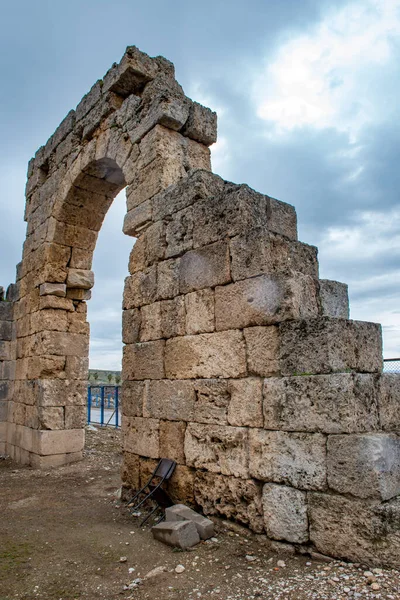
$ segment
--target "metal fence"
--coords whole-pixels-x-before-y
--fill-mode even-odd
[[[400,375],[400,358],[394,358],[390,359],[384,359],[384,365],[383,372],[388,373],[399,373]]]
[[[98,424],[102,426],[113,426],[118,428],[121,422],[120,405],[120,386],[102,385],[88,385],[87,408],[87,424]]]

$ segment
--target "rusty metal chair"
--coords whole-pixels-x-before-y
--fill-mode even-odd
[[[152,500],[156,505],[154,509],[141,521],[141,527],[157,510],[161,510],[173,504],[166,491],[161,487],[164,482],[171,478],[177,464],[173,459],[162,458],[159,462],[146,484],[132,497],[128,504],[131,514],[137,512],[139,508],[149,500]],[[143,493],[144,497],[136,504],[132,505]],[[163,513],[157,522],[160,522],[164,517]]]

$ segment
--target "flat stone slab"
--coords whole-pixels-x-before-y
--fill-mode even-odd
[[[162,522],[152,527],[153,538],[168,545],[185,549],[192,547],[200,542],[200,538],[195,524],[191,521],[184,520],[171,522],[171,521]]]
[[[214,536],[214,525],[212,521],[183,504],[177,504],[166,509],[165,513],[166,517],[166,522],[189,521],[193,522],[201,539],[204,540],[208,539]]]

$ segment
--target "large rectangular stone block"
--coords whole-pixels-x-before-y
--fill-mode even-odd
[[[64,429],[64,407],[40,407],[38,411],[39,424],[39,428],[47,430],[60,430]]]
[[[337,492],[363,498],[375,497],[385,501],[390,499],[400,494],[400,437],[394,434],[377,434],[349,435],[333,435],[328,437],[327,454],[328,486]]]
[[[184,445],[184,440],[186,428],[186,422],[182,421],[160,421],[160,456],[169,458],[176,461],[179,464],[185,464]]]
[[[205,378],[220,377],[243,377],[246,373],[246,359],[244,342],[242,333],[238,331],[228,331],[224,332],[178,337],[167,341],[165,349],[165,368],[167,377],[181,379],[205,377]]]
[[[123,432],[123,447],[124,451],[139,455],[144,457],[155,458],[159,458],[159,420],[155,419],[138,417],[134,417],[129,419],[127,426],[127,430]]]
[[[171,216],[171,221],[167,224],[166,231],[166,257],[169,258],[180,255],[193,248],[193,207],[190,206]]]
[[[42,379],[37,381],[27,382],[21,389],[22,398],[25,399],[27,404],[37,403],[37,406],[46,407],[79,406],[86,405],[87,393],[87,388],[86,381],[67,380],[55,379]]]
[[[377,502],[358,500],[330,494],[308,493],[310,529],[310,538],[320,553],[364,564],[379,565],[395,568],[400,568],[400,539],[399,534],[400,512],[400,501],[397,499],[384,504]]]
[[[83,456],[83,451],[45,456],[42,456],[34,453],[30,453],[29,458],[29,462],[32,467],[36,469],[43,469],[56,468],[82,460]]]
[[[183,504],[176,504],[176,505],[166,508],[165,513],[165,518],[167,522],[186,521],[190,521],[194,523],[201,539],[205,540],[214,536],[214,523],[209,519],[191,509]]]
[[[143,416],[143,400],[145,383],[138,381],[123,381],[121,389],[120,401],[121,403],[122,414],[129,417]]]
[[[400,431],[400,374],[390,373],[383,373],[378,382],[379,406],[379,414],[381,427],[386,431]]]
[[[166,299],[176,297],[179,293],[179,270],[180,258],[163,261],[157,265],[157,299]]]
[[[205,289],[187,294],[185,297],[186,329],[186,334],[193,335],[200,333],[204,333],[213,332],[215,327],[214,320],[214,290],[210,289]]]
[[[318,270],[317,248],[300,242],[290,240],[285,237],[268,231],[263,226],[255,229],[247,229],[240,235],[235,236],[230,242],[230,249],[232,260],[232,279],[236,281],[263,274],[275,274],[290,275],[293,271],[308,275],[318,280]]]
[[[268,431],[260,429],[249,429],[249,465],[250,475],[262,481],[285,484],[304,490],[322,490],[326,488],[326,436],[319,434],[291,433],[276,431]]]
[[[248,430],[245,428],[189,423],[185,435],[185,455],[187,465],[200,469],[205,469],[211,472],[245,478],[249,478],[248,461]]]
[[[248,526],[254,531],[260,533],[264,530],[264,526],[262,513],[261,494],[262,490],[260,484],[251,479],[244,479],[216,474],[208,472],[197,471],[195,477],[194,489],[196,502],[200,505],[204,513],[208,515],[217,515],[236,520]]]
[[[378,373],[382,371],[382,341],[381,326],[373,323],[321,317],[321,318],[298,321],[284,322],[279,325],[280,337],[280,365],[282,375],[323,374],[323,373],[351,371]]]
[[[273,539],[286,541],[292,543],[304,543],[308,541],[308,536],[307,497],[306,493],[290,487],[267,483],[263,487],[263,493],[262,497],[265,528],[268,536]]]
[[[264,428],[272,430],[295,431],[331,433],[353,433],[373,430],[379,428],[378,405],[374,376],[369,374],[338,373],[325,375],[289,377],[264,379]]]
[[[128,310],[124,310],[122,314],[122,339],[123,343],[128,344],[135,343],[139,341],[139,337],[141,324],[141,314],[139,309],[132,309]]]
[[[168,545],[185,549],[192,547],[200,542],[200,538],[195,525],[192,521],[184,521],[183,520],[174,522],[168,521],[162,522],[152,527],[153,538]]]
[[[12,339],[12,322],[10,321],[0,321],[0,339],[4,341],[11,341]]]
[[[155,265],[143,271],[140,271],[126,278],[125,282],[123,298],[123,309],[130,309],[137,308],[143,305],[150,304],[157,299],[157,269]]]
[[[231,399],[230,388],[230,383],[228,380],[216,379],[201,379],[194,382],[195,397],[194,408],[194,415],[192,420],[197,423],[221,424],[227,424],[227,414]]]
[[[263,377],[271,377],[280,373],[279,356],[279,330],[277,326],[272,325],[264,327],[255,327],[247,328],[243,331],[246,343],[247,364],[248,372],[253,375],[257,375]]]
[[[187,178],[183,178],[179,182],[165,190],[153,198],[153,215],[155,220],[163,219],[167,216],[172,215],[202,199],[212,197],[219,197],[220,192],[224,189],[225,182],[218,176],[205,170],[197,169],[191,173]]]
[[[226,286],[215,288],[215,313],[216,329],[221,330],[247,327],[253,325],[263,325],[272,324],[287,320],[317,317],[318,313],[317,293],[315,283],[311,278],[297,273],[291,278],[265,275],[240,281]]]
[[[128,345],[123,348],[123,376],[124,380],[162,379],[164,376],[164,350],[165,344],[164,340],[153,341]]]
[[[12,321],[13,319],[13,303],[11,302],[0,300],[0,321]]]
[[[244,379],[234,379],[229,381],[230,400],[227,418],[229,425],[236,426],[259,427],[263,427],[262,400],[262,380],[257,378],[248,378]]]
[[[349,307],[348,288],[347,284],[341,283],[336,281],[319,279],[320,289],[320,297],[322,309],[322,315],[335,318],[340,318],[349,319]]]
[[[87,357],[89,349],[89,336],[85,335],[66,332],[54,331],[43,331],[32,336],[30,348],[31,354],[36,356],[43,355],[72,356],[78,356]]]
[[[225,284],[230,282],[230,263],[229,248],[227,243],[221,241],[198,249],[187,252],[181,258],[179,265],[179,286],[180,292],[185,294],[197,290]]]
[[[80,452],[84,449],[84,443],[85,433],[83,429],[57,430],[52,431],[48,430],[40,430],[32,431],[32,446],[31,451],[37,454],[47,456],[57,454],[62,454]]]
[[[177,381],[162,380],[158,381],[150,381],[146,383],[146,387],[143,408],[143,416],[178,421],[190,421],[193,417],[193,412],[195,397],[194,386],[192,381]]]

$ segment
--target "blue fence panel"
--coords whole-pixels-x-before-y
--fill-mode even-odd
[[[88,385],[87,406],[87,423],[96,424],[103,426],[113,426],[119,428],[121,420],[120,415],[120,399],[119,386],[101,385]]]

